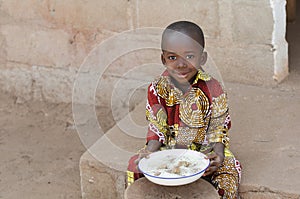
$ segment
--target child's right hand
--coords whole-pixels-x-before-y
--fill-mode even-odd
[[[139,149],[138,155],[138,157],[134,162],[137,166],[139,162],[142,158],[146,157],[144,158],[149,158],[149,156],[152,152],[147,149],[147,147],[144,148],[143,147],[140,151]]]
[[[158,151],[162,144],[160,144],[162,143],[156,140],[150,140],[146,146],[146,147],[141,149],[138,153],[139,156],[138,157],[134,162],[138,165],[139,161],[143,158],[148,158],[151,153],[157,151]]]

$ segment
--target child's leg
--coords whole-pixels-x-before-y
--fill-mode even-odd
[[[130,158],[127,171],[126,183],[126,187],[128,187],[130,185],[136,180],[142,177],[143,177],[143,175],[138,169],[136,163],[135,165],[135,160],[137,159],[139,155],[134,155],[134,156]]]
[[[240,179],[241,171],[240,163],[233,157],[235,156],[225,156],[224,162],[214,174],[212,180],[214,184],[217,184],[217,189],[219,193],[219,195],[223,198],[230,199],[234,199],[238,198],[238,191]]]
[[[218,183],[217,189],[220,196],[224,199],[237,199],[238,197],[238,186],[236,180],[236,179],[233,175],[229,174],[222,174],[220,175],[219,175],[214,178],[214,182]]]

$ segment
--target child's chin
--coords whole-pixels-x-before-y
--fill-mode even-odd
[[[185,84],[189,83],[189,80],[186,78],[179,78],[177,77],[175,78],[178,83],[181,84]]]

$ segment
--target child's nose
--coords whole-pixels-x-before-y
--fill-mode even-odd
[[[186,67],[187,66],[187,62],[183,57],[179,57],[178,60],[178,65],[177,63],[178,67]]]

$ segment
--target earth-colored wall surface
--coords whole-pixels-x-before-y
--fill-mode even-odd
[[[72,103],[72,91],[77,77],[86,72],[79,69],[82,64],[89,62],[88,56],[91,50],[108,41],[105,53],[100,54],[98,62],[93,62],[99,70],[103,70],[99,77],[94,79],[94,84],[98,85],[95,91],[97,105],[107,114],[112,117],[111,109],[118,111],[119,107],[111,108],[113,91],[117,91],[124,107],[131,109],[144,97],[146,87],[149,81],[163,70],[160,64],[159,31],[175,20],[190,20],[196,22],[204,29],[209,57],[209,61],[206,66],[220,73],[225,81],[267,86],[274,85],[274,54],[277,47],[273,45],[272,40],[274,21],[272,5],[273,1],[267,0],[244,1],[240,0],[204,0],[176,1],[118,0],[114,1],[96,0],[66,0],[62,1],[54,0],[0,0],[0,85],[2,90],[12,93],[18,102],[30,100],[40,100],[58,103],[63,102]],[[155,34],[150,31],[143,35],[139,35],[132,43],[137,44],[141,43],[146,44],[116,55],[114,60],[108,60],[109,65],[101,65],[104,55],[112,55],[116,49],[121,49],[126,45],[121,42],[113,42],[113,40],[125,31],[131,31],[131,37],[136,29],[144,29],[151,27],[156,30]],[[121,80],[123,85],[136,85],[130,81],[141,81],[139,87],[129,86],[125,89],[118,89],[115,84]],[[147,41],[157,44],[155,47],[147,48]],[[133,76],[126,76],[131,70],[135,71]],[[83,90],[82,97],[86,96]],[[141,70],[144,65],[148,66]]]

